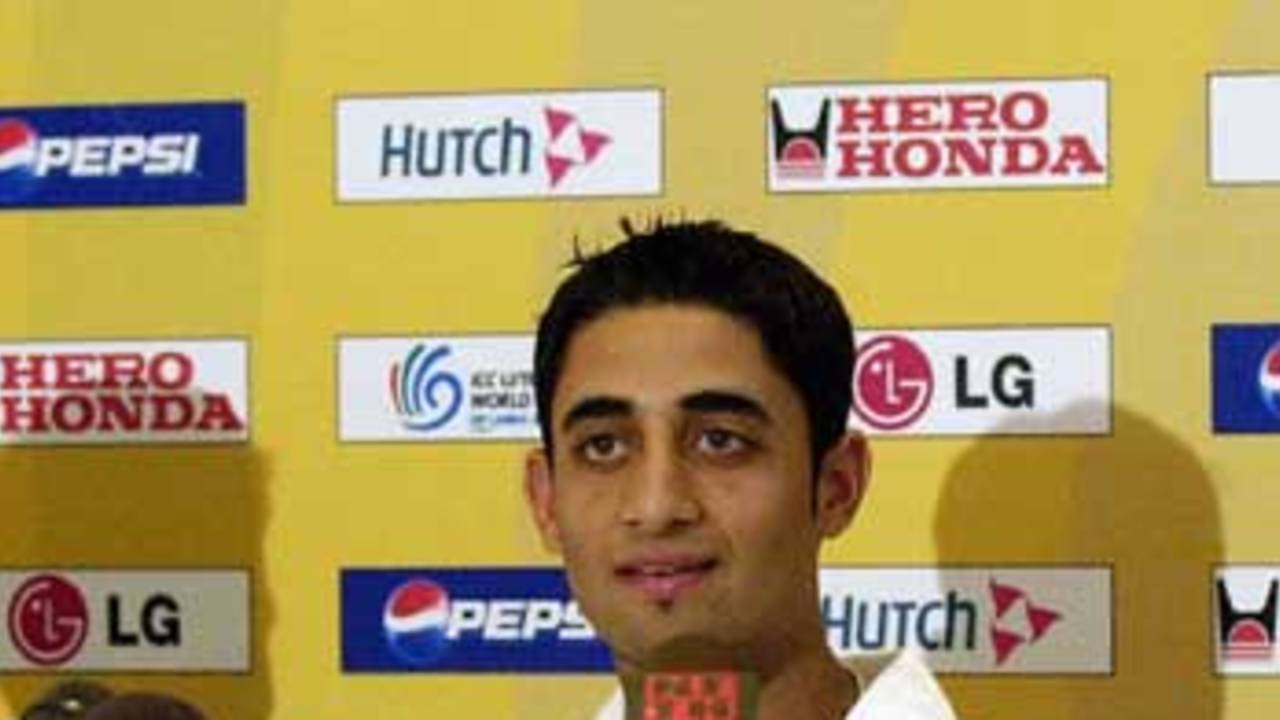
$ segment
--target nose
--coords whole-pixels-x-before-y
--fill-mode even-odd
[[[696,490],[696,478],[674,443],[650,443],[642,457],[642,462],[636,464],[625,480],[620,505],[620,514],[623,524],[645,534],[658,535],[667,534],[699,522],[703,516],[703,509]]]

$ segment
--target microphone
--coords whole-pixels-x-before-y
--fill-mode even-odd
[[[137,692],[117,695],[94,707],[84,716],[83,720],[206,720],[205,715],[193,705],[168,695]]]
[[[111,696],[111,692],[105,687],[96,683],[79,680],[73,680],[60,683],[48,691],[22,712],[19,720],[75,720],[83,717],[87,710],[105,701]]]
[[[758,685],[753,674],[730,671],[648,672],[647,674],[623,678],[627,720],[753,720],[757,717]]]

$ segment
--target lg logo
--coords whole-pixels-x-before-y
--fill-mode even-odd
[[[67,661],[79,651],[87,636],[89,623],[88,608],[83,595],[77,587],[55,575],[39,575],[25,582],[14,595],[9,606],[8,627],[12,643],[29,662],[42,666],[58,665]]]
[[[8,610],[8,631],[13,645],[28,662],[43,667],[64,665],[78,655],[96,625],[91,616],[89,603],[79,587],[65,579],[53,574],[42,574],[25,581],[12,596]],[[181,612],[178,602],[169,594],[158,592],[145,595],[139,602],[132,602],[120,593],[106,593],[104,603],[105,637],[100,642],[110,649],[149,647],[179,647],[182,642]]]
[[[855,411],[862,420],[874,428],[884,430],[896,430],[912,424],[928,409],[934,389],[933,372],[928,358],[915,343],[901,336],[890,335],[878,338],[859,350],[854,376]]]
[[[854,410],[858,418],[870,428],[879,431],[905,430],[917,424],[932,410],[943,413],[965,413],[990,409],[1007,410],[1032,410],[1036,408],[1035,368],[1028,355],[1015,352],[994,354],[951,352],[943,359],[931,359],[918,343],[902,335],[886,334],[877,337],[859,348],[853,381],[855,401]]]

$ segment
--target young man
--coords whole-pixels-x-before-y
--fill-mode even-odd
[[[535,353],[535,382],[543,446],[531,452],[526,462],[526,494],[545,545],[563,555],[573,593],[613,653],[620,677],[672,671],[730,671],[755,679],[759,720],[950,720],[953,715],[927,671],[907,655],[890,663],[845,666],[831,654],[819,612],[818,559],[821,543],[846,529],[867,486],[870,463],[864,440],[847,430],[854,348],[851,324],[836,292],[797,259],[775,246],[715,222],[657,224],[640,233],[624,222],[627,239],[607,252],[575,260],[576,271],[558,288],[539,324]],[[622,718],[621,694],[602,711],[600,718]]]

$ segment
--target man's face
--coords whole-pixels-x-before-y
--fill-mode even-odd
[[[800,396],[767,359],[756,330],[726,314],[698,306],[667,304],[613,310],[587,324],[572,337],[552,400],[553,463],[537,450],[529,457],[527,489],[537,523],[548,545],[562,553],[576,597],[613,650],[621,668],[651,667],[658,662],[751,664],[817,628],[816,556],[823,536],[838,533],[849,520],[861,489],[861,445],[852,441],[857,457],[820,473],[818,507],[814,512],[808,423]]]

